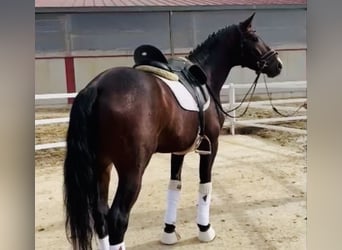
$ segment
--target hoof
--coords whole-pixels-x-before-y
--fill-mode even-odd
[[[179,241],[180,237],[180,235],[174,231],[175,232],[169,233],[163,232],[162,236],[160,241],[162,242],[160,243],[167,245],[171,245],[175,244]]]
[[[216,235],[215,231],[212,227],[211,225],[210,227],[207,231],[203,232],[199,231],[198,238],[201,242],[209,242],[213,240],[214,240],[214,239]]]

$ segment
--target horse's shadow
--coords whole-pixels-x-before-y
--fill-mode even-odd
[[[192,237],[192,238],[185,239],[181,239],[177,244],[173,245],[164,245],[157,240],[153,241],[146,242],[141,244],[130,247],[128,248],[131,250],[148,250],[152,249],[161,250],[172,249],[176,249],[182,246],[188,246],[193,245],[193,248],[197,248],[196,247],[195,245],[200,244],[200,243],[196,237]]]

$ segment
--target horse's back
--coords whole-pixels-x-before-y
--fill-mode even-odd
[[[114,92],[122,94],[126,91],[131,91],[134,89],[150,86],[150,83],[153,78],[150,74],[145,74],[147,73],[128,67],[114,67],[116,68],[111,68],[101,73],[96,77],[92,81],[90,84],[96,84],[100,92],[105,91]]]

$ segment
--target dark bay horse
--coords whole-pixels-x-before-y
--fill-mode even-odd
[[[150,73],[127,67],[117,67],[106,71],[95,77],[75,98],[70,114],[70,120],[67,135],[67,149],[64,167],[64,198],[66,213],[66,231],[74,248],[83,250],[92,249],[92,240],[94,231],[99,239],[99,248],[103,250],[125,249],[124,236],[127,229],[131,209],[138,197],[144,172],[153,154],[157,152],[171,153],[171,176],[167,193],[167,205],[164,222],[165,226],[161,241],[165,244],[175,244],[178,239],[175,231],[176,213],[181,187],[181,173],[184,155],[177,153],[185,151],[192,146],[198,134],[199,121],[197,112],[184,110],[178,104],[170,90],[161,79]],[[212,189],[211,182],[211,173],[218,146],[218,137],[224,121],[224,116],[218,107],[220,104],[212,100],[220,100],[220,91],[232,67],[237,66],[247,67],[259,73],[265,73],[269,77],[277,76],[281,72],[282,64],[276,52],[262,41],[251,27],[254,14],[245,21],[224,28],[213,34],[187,56],[190,61],[200,66],[207,74],[207,84],[211,91],[211,104],[205,112],[205,134],[211,142],[211,154],[200,154],[198,204],[197,213],[198,237],[200,241],[208,242],[214,239],[215,232],[209,221],[209,212]],[[113,203],[108,206],[108,189],[112,165],[117,170],[118,184]]]

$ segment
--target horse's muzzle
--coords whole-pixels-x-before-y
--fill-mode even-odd
[[[278,76],[281,72],[283,67],[283,63],[282,62],[278,56],[279,55],[275,55],[271,60],[269,60],[268,64],[262,71],[262,73],[265,73],[268,77],[272,78]]]

